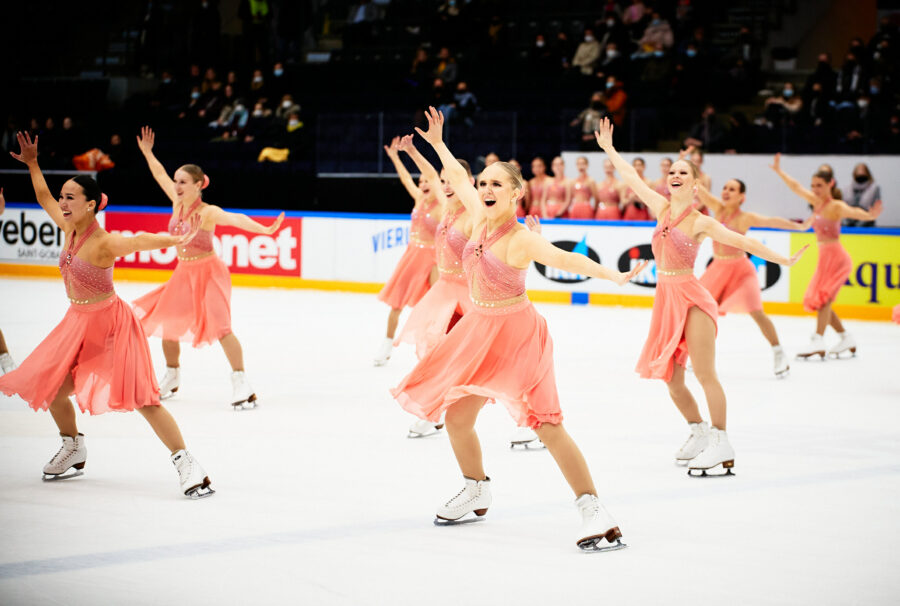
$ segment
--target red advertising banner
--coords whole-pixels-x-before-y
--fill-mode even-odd
[[[230,226],[217,226],[214,238],[214,246],[217,253],[232,273],[301,277],[301,247],[302,219],[298,217],[286,217],[278,231],[271,235],[250,233]],[[142,212],[119,211],[106,213],[106,229],[111,232],[133,235],[143,232],[158,233],[167,233],[169,214],[160,212]],[[122,268],[173,269],[176,264],[176,252],[173,246],[166,249],[139,252],[117,260],[116,267]],[[269,225],[276,217],[250,215],[253,219]]]

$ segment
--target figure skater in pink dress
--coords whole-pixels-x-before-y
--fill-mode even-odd
[[[596,136],[599,146],[606,152],[627,185],[652,209],[658,220],[651,243],[656,264],[657,283],[648,338],[635,368],[643,378],[661,379],[666,382],[672,399],[690,426],[691,435],[675,457],[678,462],[687,462],[690,473],[697,469],[705,476],[706,470],[722,465],[729,473],[736,457],[726,435],[726,397],[715,370],[715,348],[717,303],[693,274],[697,250],[701,241],[708,236],[719,243],[738,248],[779,264],[793,265],[805,249],[788,259],[756,241],[726,228],[717,221],[698,212],[691,206],[698,182],[695,167],[684,159],[672,164],[667,181],[671,202],[652,189],[634,168],[621,157],[613,146],[613,125],[605,118]],[[712,428],[701,417],[697,403],[684,383],[685,363],[689,353],[692,360],[694,372],[704,391],[708,403]]]
[[[595,219],[600,220],[617,220],[621,219],[620,201],[620,192],[622,188],[622,184],[615,176],[615,168],[609,160],[605,159],[603,164],[605,177],[604,180],[596,184],[596,191],[597,205],[595,215]]]
[[[160,382],[161,400],[171,397],[180,388],[180,342],[189,342],[196,348],[219,341],[231,366],[233,394],[230,403],[234,410],[254,408],[258,399],[245,376],[242,348],[231,327],[231,283],[229,271],[213,249],[213,236],[217,225],[233,226],[253,233],[274,234],[285,218],[282,212],[270,226],[265,226],[240,213],[233,213],[203,201],[201,193],[210,180],[197,165],[190,164],[180,167],[171,179],[152,151],[155,140],[154,131],[145,125],[137,142],[154,178],[173,204],[173,213],[169,223],[169,233],[182,234],[194,216],[199,217],[200,229],[193,239],[177,247],[178,263],[170,278],[166,283],[134,301],[135,311],[148,335],[162,338],[162,346],[166,362],[166,371]]]
[[[434,241],[436,228],[441,216],[441,209],[436,189],[431,181],[422,173],[417,186],[399,157],[399,151],[408,151],[400,147],[400,137],[394,137],[390,146],[383,146],[396,170],[401,182],[414,201],[407,247],[389,279],[378,295],[378,299],[390,305],[386,336],[379,347],[374,360],[376,366],[384,366],[392,354],[399,317],[404,307],[416,305],[437,279]]]
[[[771,345],[773,351],[775,376],[782,377],[788,372],[789,366],[772,321],[763,311],[760,287],[755,267],[743,250],[714,241],[713,246],[714,258],[700,279],[700,283],[709,291],[718,304],[718,313],[723,316],[730,311],[738,313],[748,313],[758,325],[763,335]],[[743,211],[741,207],[746,198],[746,185],[738,179],[731,179],[724,184],[720,198],[714,197],[703,185],[698,185],[698,194],[701,201],[713,214],[716,220],[732,231],[743,234],[752,227],[763,227],[799,231],[805,231],[812,223],[811,217],[807,222],[799,223],[778,217],[771,217]]]
[[[108,200],[92,177],[79,175],[65,182],[58,201],[54,200],[38,164],[37,136],[32,143],[28,133],[17,133],[21,154],[10,154],[28,167],[38,202],[65,236],[64,248],[60,255],[59,268],[71,304],[63,319],[23,362],[18,368],[0,377],[0,390],[7,395],[18,395],[35,410],[49,410],[62,437],[62,447],[43,469],[45,480],[67,479],[83,474],[87,452],[84,435],[78,432],[75,410],[69,397],[73,393],[82,412],[100,414],[111,411],[139,411],[170,452],[184,494],[193,499],[213,494],[208,476],[193,456],[187,452],[179,427],[168,411],[161,404],[145,334],[131,307],[115,294],[112,278],[114,259],[140,251],[153,250],[181,244],[196,234],[199,224],[196,219],[185,236],[145,234],[129,237],[107,233],[97,222],[96,214],[106,206]]]
[[[668,174],[671,168],[672,160],[667,157],[663,157],[660,161],[661,178],[652,182],[651,187],[658,193],[668,200],[670,199],[670,194],[666,182],[668,178]]]
[[[553,176],[550,182],[544,188],[541,201],[541,217],[547,219],[555,219],[565,216],[571,202],[572,188],[570,180],[565,177],[565,164],[562,157],[558,156],[553,159],[551,166]]]
[[[624,192],[621,197],[622,213],[622,219],[629,221],[646,221],[650,220],[650,214],[646,204],[640,198],[636,190],[624,178],[624,174],[619,170],[625,182],[623,186]],[[644,175],[646,164],[644,159],[640,157],[636,157],[632,162],[632,168],[639,178],[641,183],[648,184],[648,181]]]
[[[546,163],[542,157],[538,156],[531,161],[531,170],[534,177],[528,181],[527,188],[527,202],[526,215],[540,215],[545,188],[550,184],[551,178],[546,173]]]
[[[809,191],[780,168],[780,154],[776,154],[772,168],[794,193],[806,200],[813,208],[813,223],[819,255],[815,271],[803,299],[804,309],[817,312],[817,326],[808,346],[798,353],[798,358],[807,359],[818,355],[823,361],[827,355],[837,357],[846,352],[855,354],[857,345],[852,335],[846,331],[832,305],[840,289],[846,281],[852,269],[852,260],[840,242],[841,220],[846,218],[872,222],[880,215],[882,208],[880,201],[875,203],[869,211],[856,207],[852,207],[840,200],[834,199],[832,195],[834,184],[832,172],[819,171],[813,175]],[[826,350],[823,338],[824,332],[829,325],[838,333],[839,341]]]
[[[575,443],[563,427],[553,369],[552,344],[545,321],[535,310],[525,294],[525,273],[533,260],[571,272],[625,284],[642,266],[626,274],[610,270],[582,255],[565,252],[515,221],[515,202],[524,185],[520,173],[507,163],[494,163],[480,174],[475,188],[442,139],[443,115],[430,107],[428,132],[416,129],[434,148],[443,163],[445,175],[466,208],[474,227],[462,257],[474,311],[465,315],[449,334],[438,343],[392,392],[405,410],[435,422],[446,410],[446,422],[451,445],[465,479],[464,489],[438,508],[436,523],[456,522],[471,513],[482,517],[491,505],[491,481],[484,472],[479,441],[474,426],[481,408],[490,400],[502,401],[518,424],[533,427],[556,461],[575,494],[584,523],[576,541],[581,548],[594,549],[602,540],[619,543],[619,528],[600,503],[586,463]]]
[[[576,159],[576,167],[579,175],[572,181],[572,197],[568,212],[567,217],[571,219],[593,219],[595,214],[595,193],[596,183],[587,173],[589,165],[587,157],[581,156]]]

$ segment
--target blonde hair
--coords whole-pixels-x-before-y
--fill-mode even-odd
[[[495,166],[502,169],[506,174],[510,181],[514,189],[518,189],[522,190],[525,186],[521,171],[514,165],[508,162],[499,161],[491,164],[491,166]]]

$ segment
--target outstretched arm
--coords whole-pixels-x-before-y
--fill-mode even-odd
[[[191,217],[189,229],[186,233],[177,235],[144,233],[134,236],[123,236],[119,234],[111,234],[103,241],[102,250],[104,263],[112,263],[116,258],[126,256],[136,252],[160,249],[184,244],[195,237],[200,227],[200,216],[196,214]]]
[[[444,121],[444,115],[433,107],[429,107],[429,110],[425,114],[429,124],[428,132],[416,127],[416,131],[435,149],[442,163],[445,175],[454,191],[461,201],[470,217],[471,225],[477,225],[482,221],[484,212],[476,190],[470,181],[466,171],[451,152],[442,139],[442,132]]]
[[[277,231],[283,221],[285,215],[284,212],[280,213],[274,222],[270,225],[266,226],[252,219],[245,214],[241,213],[228,212],[219,207],[214,205],[209,205],[202,212],[202,223],[213,221],[215,225],[222,225],[233,226],[246,231],[254,233],[266,234],[270,235]]]
[[[421,191],[416,185],[409,172],[399,157],[400,145],[400,137],[394,137],[391,142],[390,146],[385,145],[384,149],[393,164],[395,169],[402,184],[406,190],[417,204],[422,195]]]
[[[615,149],[613,145],[613,126],[609,119],[605,117],[601,122],[599,131],[595,131],[595,137],[599,146],[606,153],[626,184],[630,186],[640,200],[652,209],[653,213],[658,216],[668,202],[665,198],[646,184],[637,172]]]
[[[144,126],[141,130],[141,135],[137,136],[137,144],[147,163],[154,178],[172,202],[173,206],[177,201],[174,182],[167,173],[164,167],[155,156],[152,151],[153,146],[155,142],[155,135],[150,127]]]
[[[720,213],[724,206],[723,201],[719,198],[710,193],[708,189],[703,184],[699,184],[697,190],[699,198],[702,204],[709,208],[715,214]]]
[[[815,195],[809,190],[805,188],[795,179],[780,169],[780,153],[777,153],[774,158],[774,162],[770,166],[782,179],[793,192],[807,200],[811,205],[816,206],[819,202]]]
[[[792,266],[802,255],[808,246],[805,246],[793,256],[788,258],[768,248],[758,241],[728,229],[713,218],[701,215],[695,220],[693,237],[698,238],[704,235],[720,243],[747,251],[756,256],[781,265]]]
[[[812,215],[803,222],[796,222],[780,217],[773,217],[761,215],[754,213],[744,213],[747,218],[749,227],[763,227],[797,231],[806,231],[811,227],[813,219]]]
[[[20,149],[20,153],[9,152],[11,156],[17,160],[26,164],[29,170],[38,203],[48,214],[57,226],[64,231],[68,230],[57,201],[51,193],[38,164],[37,156],[38,152],[37,147],[38,139],[36,135],[33,143],[28,133],[17,132],[16,136]]]
[[[400,151],[404,151],[413,161],[419,170],[423,178],[429,182],[431,189],[435,194],[442,208],[446,208],[447,198],[443,191],[439,173],[417,149],[414,144],[413,139],[413,135],[405,135],[399,141],[399,147]]]
[[[882,200],[877,200],[868,211],[862,208],[851,206],[840,200],[838,206],[840,212],[841,218],[847,218],[865,221],[874,221],[881,213],[883,206]]]
[[[585,255],[565,251],[552,244],[536,231],[520,230],[513,238],[510,243],[510,260],[517,266],[525,266],[532,261],[573,273],[612,281],[620,285],[625,284],[646,267],[646,261],[637,265],[628,272],[620,272],[595,262]]]

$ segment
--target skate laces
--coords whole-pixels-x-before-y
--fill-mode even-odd
[[[54,464],[60,463],[64,461],[74,454],[75,450],[70,450],[64,454],[67,448],[65,441],[57,453],[56,453],[49,463]]]
[[[177,472],[178,471],[180,480],[183,482],[190,477],[192,470],[192,463],[190,458],[186,451],[174,460]]]

